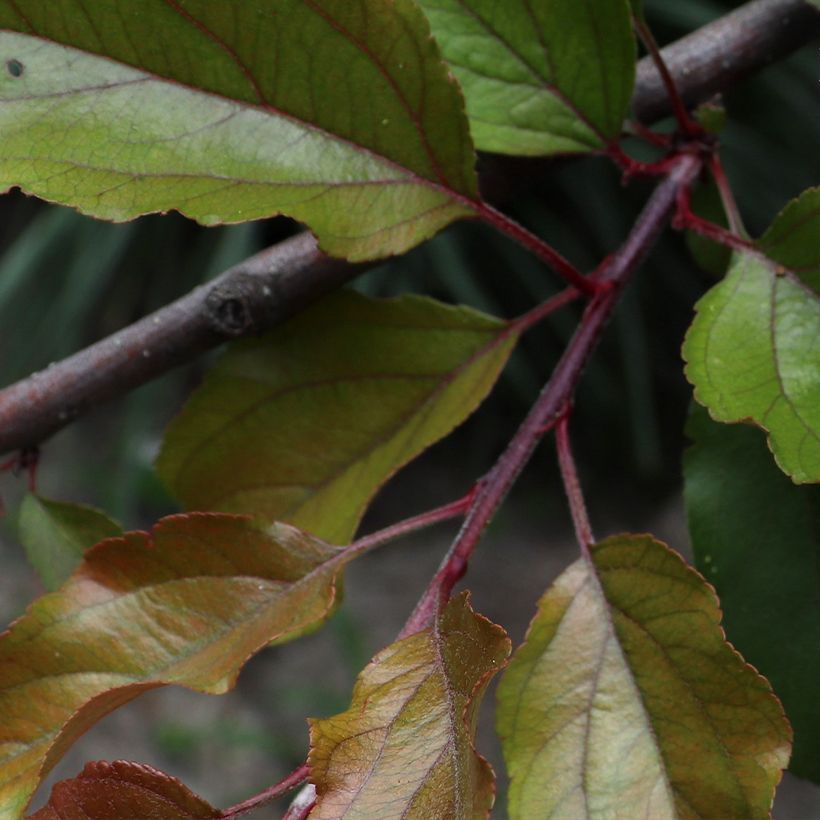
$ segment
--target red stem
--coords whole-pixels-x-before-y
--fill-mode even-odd
[[[724,169],[719,155],[716,153],[709,156],[708,167],[716,183],[731,232],[743,239],[748,238],[734,195]]]
[[[388,526],[369,535],[361,537],[352,543],[348,549],[364,552],[368,551],[398,538],[433,525],[464,515],[471,505],[475,491],[474,489],[465,496],[457,500]]]
[[[637,220],[626,241],[616,253],[607,259],[595,278],[599,291],[589,302],[579,325],[550,379],[504,452],[490,471],[477,486],[474,498],[461,529],[442,564],[398,637],[406,637],[431,625],[440,607],[466,569],[467,560],[487,525],[532,454],[544,431],[560,419],[565,407],[570,403],[579,379],[593,350],[597,345],[614,307],[631,275],[643,261],[663,228],[673,215],[680,192],[688,187],[700,173],[702,161],[696,154],[688,153],[681,156],[666,178],[658,185]]]
[[[633,14],[633,24],[638,35],[654,63],[660,75],[671,105],[675,117],[682,132],[688,135],[696,135],[702,133],[702,127],[691,118],[678,90],[675,82],[669,70],[651,31],[643,19]]]
[[[534,308],[511,321],[509,325],[519,332],[523,332],[544,319],[560,308],[578,298],[581,294],[575,287],[568,287],[548,299]]]
[[[595,283],[578,271],[574,266],[549,244],[531,232],[509,217],[485,202],[482,201],[476,204],[477,213],[483,221],[510,237],[523,247],[530,251],[560,275],[570,284],[583,293],[593,295],[596,291]]]
[[[585,557],[590,558],[590,547],[595,541],[588,516],[584,499],[572,452],[568,429],[570,413],[568,409],[559,420],[556,429],[556,445],[560,469],[571,512],[577,540],[582,553]]]
[[[279,798],[299,785],[305,782],[309,776],[310,772],[308,764],[304,763],[282,780],[276,784],[246,800],[221,812],[219,816],[220,820],[230,820]]]
[[[680,229],[687,229],[704,236],[716,242],[727,246],[735,250],[746,251],[757,251],[756,246],[750,241],[739,236],[720,225],[707,220],[693,212],[691,206],[691,197],[689,189],[679,191],[677,207],[677,212],[673,222],[673,227]]]

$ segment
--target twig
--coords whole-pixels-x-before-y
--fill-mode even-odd
[[[635,30],[650,56],[663,84],[666,95],[681,132],[690,135],[701,132],[702,128],[692,120],[678,90],[675,80],[672,76],[651,30],[641,16],[633,14],[633,23]]]
[[[242,802],[222,811],[219,816],[220,820],[230,820],[279,798],[306,781],[311,771],[307,763],[301,765],[281,781]]]
[[[112,397],[125,393],[180,364],[232,338],[254,334],[278,324],[357,275],[366,267],[330,258],[319,251],[314,237],[304,232],[243,261],[214,280],[121,331],[52,366],[0,391],[0,453],[36,445],[83,413]]]
[[[556,446],[561,474],[568,500],[578,543],[583,555],[589,557],[590,547],[595,541],[589,520],[571,448],[568,426],[570,414],[569,409],[563,413],[556,426]]]
[[[38,444],[93,407],[133,389],[227,340],[272,327],[367,268],[325,257],[307,233],[267,249],[225,272],[214,282],[196,290],[138,322],[43,371],[0,390],[0,454]],[[660,51],[686,105],[708,99],[750,72],[798,48],[820,34],[820,13],[804,0],[756,0]],[[639,62],[632,106],[636,119],[648,125],[670,112],[670,103],[659,74],[648,57]],[[530,163],[483,155],[488,177],[498,176],[498,165],[512,166],[528,179],[533,177]]]
[[[685,106],[693,106],[727,90],[753,72],[786,55],[820,35],[820,12],[805,0],[754,0],[660,50]],[[672,107],[662,78],[651,60],[644,58],[638,65],[632,108],[635,118],[645,124],[654,122],[671,113]]]
[[[608,258],[595,277],[609,285],[590,300],[579,325],[568,346],[536,402],[501,456],[479,485],[475,497],[461,529],[438,571],[400,633],[400,637],[405,637],[428,627],[433,621],[439,608],[466,570],[467,560],[489,522],[529,459],[545,431],[558,420],[571,400],[581,375],[629,278],[643,262],[664,226],[669,222],[677,205],[679,193],[690,185],[701,171],[702,160],[694,154],[683,154],[668,175],[656,188],[637,220],[629,236],[618,252]]]

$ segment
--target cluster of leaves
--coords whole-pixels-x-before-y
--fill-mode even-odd
[[[498,726],[511,779],[510,816],[765,816],[791,749],[792,731],[771,686],[725,642],[715,589],[720,594],[732,640],[772,681],[795,730],[794,771],[820,780],[820,734],[812,697],[819,642],[813,563],[814,488],[794,486],[820,482],[820,256],[812,239],[820,227],[820,190],[812,189],[787,206],[759,242],[738,239],[726,276],[702,300],[684,345],[687,375],[709,413],[693,412],[686,481],[696,561],[711,583],[650,536],[622,535],[589,546],[543,595],[524,643],[513,654],[504,630],[473,611],[466,593],[441,599],[363,669],[346,713],[311,723],[306,777],[315,790],[310,817],[483,817],[493,805],[494,774],[473,746],[477,708],[491,678],[500,671]],[[636,54],[629,4],[471,0],[288,0],[249,4],[183,0],[146,0],[137,7],[113,0],[0,0],[0,189],[12,187],[115,221],[173,208],[207,225],[287,214],[309,225],[325,252],[359,262],[402,253],[458,219],[477,218],[551,254],[481,199],[475,172],[475,149],[518,155],[611,152],[618,147],[631,96]],[[372,496],[392,474],[463,421],[487,397],[522,332],[543,314],[504,320],[416,296],[382,301],[340,292],[263,337],[233,344],[167,432],[156,467],[188,513],[163,519],[149,532],[125,533],[98,511],[29,495],[21,510],[21,537],[49,589],[0,639],[0,818],[20,818],[39,782],[75,739],[104,715],[150,688],[171,683],[214,694],[230,689],[246,659],[273,642],[297,638],[333,614],[345,565],[396,533],[353,539]],[[137,763],[91,763],[79,777],[60,784],[38,816],[225,818],[171,777]],[[743,568],[759,559],[786,577],[773,594]],[[713,422],[751,422],[767,432],[776,467],[756,430]]]

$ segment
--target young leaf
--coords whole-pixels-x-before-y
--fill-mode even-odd
[[[192,792],[180,781],[147,765],[124,761],[88,763],[78,777],[57,783],[53,788],[48,804],[31,816],[29,820],[72,820],[77,817],[86,820],[120,820],[124,818],[143,818],[153,820],[217,820],[222,814]]]
[[[122,534],[122,527],[100,511],[90,506],[55,501],[30,493],[24,499],[20,507],[19,534],[29,560],[48,590],[54,590],[64,582],[79,564],[86,549],[107,538]]]
[[[758,245],[765,254],[793,272],[806,284],[820,294],[820,243],[817,238],[820,234],[820,186],[806,190],[797,198],[789,202],[776,218],[771,226],[759,240]]]
[[[219,363],[168,430],[157,464],[160,475],[188,509],[215,509],[252,514],[287,521],[337,544],[348,542],[374,492],[395,471],[464,420],[489,392],[518,338],[515,327],[469,309],[445,306],[426,298],[412,296],[386,301],[372,300],[350,291],[333,295],[261,339],[238,342]]]
[[[694,386],[696,399],[707,407],[715,420],[726,422],[753,421],[769,432],[769,444],[780,467],[797,483],[820,482],[820,357],[817,350],[820,339],[820,297],[789,272],[777,268],[768,259],[751,252],[736,253],[725,279],[708,291],[696,306],[696,316],[688,331],[683,348],[687,377]]]
[[[396,642],[379,653],[358,677],[349,711],[330,718],[310,721],[311,743],[309,763],[318,798],[311,820],[345,817],[412,818],[486,818],[494,801],[494,779],[491,767],[473,748],[476,714],[486,686],[507,659],[511,645],[503,630],[471,610],[468,593],[462,593],[445,605],[434,626]]]
[[[172,516],[159,522],[151,533],[134,532],[101,543],[87,552],[82,564],[59,591],[40,598],[0,639],[0,819],[18,818],[40,780],[78,736],[106,714],[151,687],[174,683],[202,692],[221,693],[229,690],[246,659],[273,640],[321,621],[333,606],[337,573],[356,551],[332,547],[282,523],[263,530],[246,518],[214,514]]]
[[[820,601],[818,597],[818,526],[820,522],[820,487],[795,485],[773,464],[760,431],[743,425],[722,425],[712,422],[705,411],[695,405],[686,432],[696,442],[684,458],[685,490],[690,530],[697,566],[715,586],[720,599],[728,638],[770,681],[785,709],[794,730],[794,749],[789,768],[798,775],[820,782],[820,714],[817,708],[817,693],[820,688]]]
[[[457,218],[472,215],[477,194],[473,153],[460,91],[448,73],[422,14],[411,0],[287,0],[246,3],[215,3],[208,0],[141,0],[138,10],[125,12],[118,0],[24,0],[0,0],[0,131],[3,135],[0,190],[13,186],[100,218],[119,220],[173,208],[205,224],[244,221],[284,213],[309,224],[326,251],[353,259],[374,258],[406,250]]]
[[[523,0],[419,0],[442,50],[463,88],[473,137],[479,149],[503,153],[531,155],[599,150],[618,137],[629,108],[635,71],[635,47],[632,34],[629,5],[625,0],[604,0],[580,4],[571,0],[545,0],[535,3]]]
[[[509,815],[513,818],[545,817],[557,812],[566,817],[721,817],[768,818],[775,787],[788,760],[791,733],[780,706],[766,681],[744,662],[723,637],[717,600],[711,587],[675,553],[645,534],[607,538],[592,549],[592,560],[581,559],[567,569],[541,599],[524,644],[517,650],[499,685],[498,726],[511,779]]]

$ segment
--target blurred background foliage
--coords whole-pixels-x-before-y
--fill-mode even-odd
[[[124,226],[101,223],[15,193],[0,198],[0,385],[8,384],[54,362],[174,299],[255,251],[291,234],[296,228],[285,219],[205,230],[177,215],[146,217]],[[625,297],[579,389],[572,433],[594,520],[645,530],[652,511],[679,494],[683,426],[691,393],[682,375],[680,345],[696,300],[715,278],[695,264],[684,237],[669,230]],[[163,429],[207,367],[206,356],[92,413],[44,445],[38,484],[43,495],[97,504],[129,528],[143,527],[176,508],[153,474],[152,463]],[[809,47],[750,79],[724,97],[729,123],[721,137],[725,165],[749,232],[756,237],[790,198],[820,180],[816,148],[820,142],[815,55]],[[490,467],[547,378],[576,323],[579,307],[571,305],[526,336],[494,394],[470,422],[403,472],[382,493],[365,526],[373,526],[447,500]],[[509,240],[475,224],[456,224],[425,245],[362,276],[354,287],[377,297],[419,291],[503,316],[518,315],[560,288],[557,278]],[[592,157],[544,162],[534,185],[505,203],[505,209],[554,245],[583,270],[590,270],[623,241],[652,185],[638,180],[625,187],[611,161]],[[205,722],[175,720],[172,708],[151,730],[151,740],[168,760],[207,755],[208,739],[224,750],[253,748],[261,760],[296,764],[304,753],[304,730],[271,726],[271,718],[211,717]],[[299,728],[304,714],[328,714],[345,707],[351,679],[384,637],[363,638],[370,626],[342,612],[325,637],[343,672],[316,685],[267,684],[263,698],[280,710],[297,713]],[[19,581],[0,584],[0,613],[7,622],[40,590],[22,565],[13,521],[23,482],[0,475],[0,489],[9,513],[2,525],[0,574]],[[717,0],[690,0],[684,4],[645,0],[647,18],[662,45],[741,4]],[[565,527],[567,513],[549,445],[527,473],[514,510],[531,505]],[[493,529],[503,529],[517,513],[502,512]],[[246,689],[265,685],[244,678]],[[259,788],[275,779],[265,774]]]

